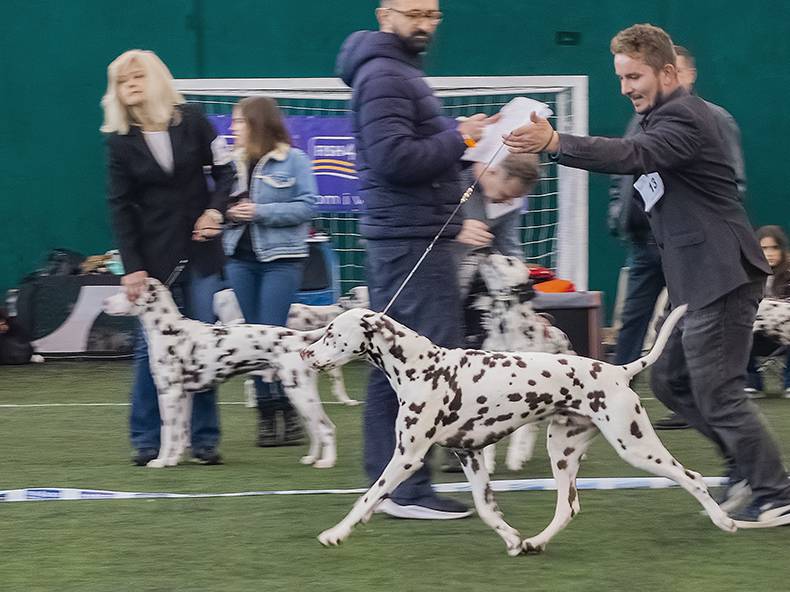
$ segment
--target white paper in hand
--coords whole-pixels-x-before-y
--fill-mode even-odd
[[[650,212],[657,202],[660,200],[664,193],[664,187],[663,180],[657,172],[641,175],[634,184],[634,188],[638,191],[642,197],[644,202],[645,212]]]
[[[531,126],[530,115],[533,111],[541,117],[547,118],[553,114],[552,110],[544,103],[525,97],[516,97],[501,109],[501,119],[496,123],[486,127],[482,137],[475,147],[468,148],[462,157],[463,160],[488,163],[496,153],[502,144],[502,136],[526,124]],[[509,154],[508,150],[503,148],[498,154],[491,166],[494,166]]]

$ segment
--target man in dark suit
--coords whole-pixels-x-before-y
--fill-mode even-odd
[[[661,255],[671,305],[688,304],[688,311],[671,336],[662,357],[653,368],[652,387],[660,401],[689,420],[690,424],[716,443],[729,461],[731,480],[746,479],[753,494],[750,503],[733,517],[751,526],[767,527],[790,524],[790,483],[777,446],[761,420],[759,410],[743,393],[753,322],[766,275],[770,272],[739,197],[733,167],[729,162],[711,110],[702,99],[690,94],[679,84],[672,41],[664,31],[651,25],[635,25],[617,34],[611,44],[615,70],[621,83],[621,93],[630,99],[636,112],[642,114],[641,131],[628,138],[579,137],[555,132],[547,121],[532,114],[532,124],[517,129],[504,141],[515,152],[548,152],[559,164],[603,173],[636,175],[640,204],[646,212]]]

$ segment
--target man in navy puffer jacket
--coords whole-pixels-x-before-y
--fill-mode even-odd
[[[357,150],[357,164],[364,207],[359,229],[366,242],[366,273],[372,309],[382,311],[451,213],[465,190],[460,183],[460,159],[467,145],[480,138],[488,120],[480,113],[460,123],[441,114],[441,104],[423,79],[420,54],[426,49],[441,17],[437,0],[384,0],[376,12],[380,31],[356,31],[345,42],[338,57],[338,74],[353,90],[351,103]],[[461,311],[454,241],[463,220],[457,214],[387,314],[444,347],[461,346]],[[364,465],[371,482],[379,477],[395,449],[394,423],[398,412],[397,398],[382,371],[374,370],[370,376],[364,420]],[[428,466],[423,466],[376,510],[401,518],[446,519],[466,517],[472,512],[457,501],[437,497],[432,490]],[[491,238],[483,228],[479,237],[481,245]]]

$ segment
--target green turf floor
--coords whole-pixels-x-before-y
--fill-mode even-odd
[[[0,591],[187,591],[318,590],[322,591],[401,590],[667,591],[790,591],[790,528],[724,534],[701,515],[694,499],[681,490],[581,491],[582,512],[541,556],[509,558],[500,539],[477,518],[446,522],[399,521],[376,515],[368,525],[360,525],[341,548],[323,549],[314,537],[340,519],[355,501],[352,495],[278,496],[198,499],[0,503]],[[125,403],[131,375],[129,362],[59,362],[0,369],[0,490],[49,486],[156,492],[217,493],[282,489],[358,488],[366,483],[361,467],[361,407],[326,406],[338,432],[338,466],[321,471],[297,464],[304,447],[261,449],[253,447],[255,412],[240,405],[221,406],[225,466],[209,467],[190,464],[160,471],[130,466],[126,432],[128,406],[8,407],[41,403]],[[507,520],[527,536],[539,532],[553,515],[553,492],[513,492],[496,496]],[[709,443],[690,431],[661,432],[663,442],[682,463],[708,476],[720,475],[720,465]],[[582,466],[580,477],[645,476],[625,463],[599,437]],[[787,457],[790,453],[790,401],[772,397],[759,403]],[[502,462],[495,478],[550,477],[545,451],[541,450],[521,473],[507,473]],[[360,397],[366,369],[356,364],[345,369],[350,394]],[[242,399],[239,379],[222,386],[220,399],[227,404]],[[659,402],[644,401],[654,419],[665,412]],[[435,482],[462,480],[462,476],[436,473]],[[470,494],[457,494],[457,498],[471,503]]]

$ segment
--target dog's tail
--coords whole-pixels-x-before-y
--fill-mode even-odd
[[[623,366],[626,374],[630,379],[642,370],[655,363],[663,351],[670,335],[679,320],[685,313],[688,306],[684,304],[671,311],[660,330],[653,346],[647,355],[633,362]]]

